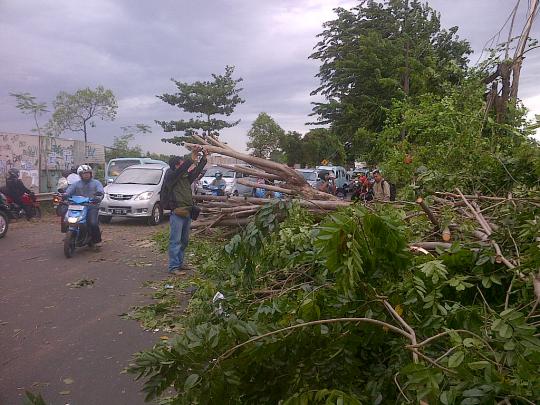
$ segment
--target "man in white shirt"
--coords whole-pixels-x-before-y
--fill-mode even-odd
[[[77,168],[73,167],[71,170],[71,174],[68,175],[67,178],[68,185],[72,185],[81,180],[80,176],[77,173]]]

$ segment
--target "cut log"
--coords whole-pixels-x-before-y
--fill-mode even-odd
[[[263,172],[252,168],[236,165],[221,164],[218,166],[225,168],[241,173],[258,178],[261,178],[271,180],[280,180],[283,178],[276,175]]]

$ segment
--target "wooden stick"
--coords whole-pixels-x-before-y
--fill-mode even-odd
[[[271,180],[282,180],[282,177],[276,175],[263,172],[262,171],[247,167],[236,165],[220,164],[219,167],[223,167],[240,173],[246,174],[260,178]]]
[[[436,248],[449,249],[452,245],[451,243],[443,242],[433,242],[429,241],[427,242],[418,242],[410,244],[409,246],[411,249],[416,248],[421,248],[427,250],[435,250]]]
[[[423,211],[425,212],[432,224],[439,228],[440,226],[439,222],[433,213],[427,205],[422,197],[419,197],[416,199],[416,203],[419,204]]]
[[[307,184],[307,183],[303,176],[294,170],[283,164],[277,163],[272,161],[249,155],[238,152],[230,148],[226,148],[209,145],[205,145],[204,149],[213,153],[218,153],[238,159],[269,171],[274,174],[281,175],[282,179],[286,179],[298,185]],[[190,143],[183,143],[183,146],[188,149],[192,149],[201,145]]]
[[[471,212],[475,217],[488,236],[491,236],[492,232],[492,230],[485,219],[484,219],[482,214],[477,212],[477,210],[472,206],[468,200],[462,193],[459,188],[456,188],[456,190],[459,194]]]
[[[250,187],[256,188],[260,188],[272,191],[279,192],[286,194],[297,194],[297,192],[293,190],[291,190],[281,187],[271,185],[255,183],[244,179],[239,179],[236,181],[240,184]]]
[[[194,195],[193,200],[200,203],[205,202],[220,202],[244,204],[249,203],[260,205],[264,205],[268,203],[275,202],[275,199],[264,198],[246,197],[223,196],[203,195]],[[352,204],[352,202],[337,199],[328,201],[322,200],[313,200],[302,198],[295,198],[291,200],[303,207],[313,207],[315,206],[319,208],[334,210],[342,207],[346,207]]]

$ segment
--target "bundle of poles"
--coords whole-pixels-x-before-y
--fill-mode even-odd
[[[324,213],[349,205],[350,202],[341,200],[330,194],[319,191],[310,186],[301,174],[294,169],[286,165],[239,152],[211,136],[202,137],[197,135],[192,135],[192,139],[198,143],[183,143],[183,146],[190,150],[202,146],[207,152],[230,157],[245,162],[245,165],[239,165],[219,164],[220,167],[240,173],[247,176],[236,181],[247,187],[264,189],[270,193],[277,192],[282,194],[283,198],[295,201],[302,206],[314,213]],[[195,195],[194,200],[201,209],[201,215],[198,220],[192,223],[192,227],[201,231],[218,226],[241,226],[247,224],[252,216],[264,205],[273,200],[268,198],[256,198],[252,196],[229,196]],[[254,179],[264,179],[265,183],[259,183]]]

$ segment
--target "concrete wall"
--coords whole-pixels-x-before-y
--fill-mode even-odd
[[[0,185],[5,185],[5,180],[7,172],[10,168],[18,168],[21,173],[21,177],[25,185],[33,191],[38,193],[39,189],[39,137],[31,135],[12,134],[6,133],[0,133]]]
[[[82,141],[33,135],[4,133],[0,132],[0,185],[4,185],[7,172],[12,167],[18,168],[21,172],[22,179],[26,186],[36,192],[54,191],[62,171],[81,164],[86,163],[93,165],[100,164],[105,165],[105,149],[103,145],[92,143],[86,144]]]

